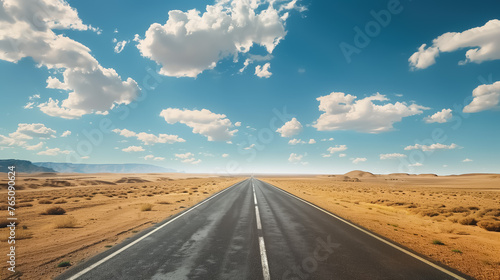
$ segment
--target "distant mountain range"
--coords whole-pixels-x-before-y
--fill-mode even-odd
[[[21,160],[11,159],[1,160],[0,158],[0,172],[6,173],[9,172],[8,167],[10,166],[14,166],[16,167],[15,171],[18,172],[27,173],[52,172],[56,172],[54,169],[35,165],[31,162],[26,160]]]
[[[176,170],[147,164],[78,164],[66,163],[44,162],[32,162],[25,160],[8,159],[4,160],[0,160],[0,172],[8,172],[8,166],[16,165],[16,172],[31,173],[47,172],[68,173],[168,173],[177,172]]]
[[[79,164],[65,163],[43,162],[34,162],[33,164],[40,167],[50,168],[60,173],[166,173],[177,172],[176,170],[147,164]]]

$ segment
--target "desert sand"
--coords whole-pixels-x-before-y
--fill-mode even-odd
[[[433,174],[412,175],[404,174],[376,175],[361,171],[354,171],[343,175],[305,176],[288,176],[258,177],[263,180],[306,200],[421,254],[479,279],[500,279],[500,174],[473,174],[453,176],[437,176]]]
[[[111,247],[162,220],[191,206],[215,193],[224,189],[241,180],[241,178],[223,177],[215,177],[207,175],[169,174],[48,174],[20,175],[15,179],[19,190],[16,195],[19,224],[16,244],[17,250],[16,276],[6,270],[6,256],[2,257],[0,279],[51,279],[69,267],[57,267],[61,262],[68,262],[73,266]],[[5,221],[7,202],[6,191],[0,195],[1,220]],[[0,241],[3,248],[7,248],[8,231],[4,223],[0,229]],[[47,215],[57,213],[57,206],[65,210],[64,215]],[[1,185],[6,187],[6,181],[2,180]]]

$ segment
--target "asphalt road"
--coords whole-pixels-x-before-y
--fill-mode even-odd
[[[249,178],[172,217],[131,239],[69,270],[55,279],[87,279],[91,280],[128,279],[239,279],[284,279],[295,280],[310,279],[471,279],[450,269],[433,263],[397,245],[259,180]]]

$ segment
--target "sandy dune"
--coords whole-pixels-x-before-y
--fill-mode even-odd
[[[413,250],[479,279],[500,279],[500,176],[496,174],[477,174],[450,176],[437,176],[433,174],[414,175],[402,174],[376,175],[361,171],[353,171],[344,175],[259,177],[261,179],[272,184],[399,243]]]
[[[18,187],[17,200],[19,227],[17,231],[17,268],[19,272],[14,279],[50,279],[68,268],[56,267],[60,262],[67,261],[74,265],[112,246],[159,221],[164,219],[241,180],[240,178],[216,177],[207,175],[171,174],[72,174],[57,175],[48,172],[47,174],[21,175],[16,178]],[[40,213],[54,207],[61,207],[67,212],[63,215],[44,215]],[[4,224],[0,231],[0,238],[3,248],[8,235]],[[1,280],[13,275],[5,269],[5,262],[2,261]],[[0,201],[7,202],[6,195],[3,191]],[[1,210],[6,209],[6,203],[0,205]],[[151,206],[151,211],[143,211]],[[1,182],[4,187],[6,182]]]

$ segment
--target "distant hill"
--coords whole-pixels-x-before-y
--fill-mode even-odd
[[[344,175],[352,178],[367,177],[375,177],[375,175],[373,173],[357,170],[353,171],[352,171],[345,174]]]
[[[36,165],[31,162],[26,160],[6,159],[7,160],[0,159],[0,172],[6,173],[9,172],[8,167],[10,166],[14,166],[16,167],[15,171],[17,172],[28,173],[37,173],[44,172],[42,173],[50,172],[54,173],[57,172],[53,169],[48,167],[44,167]]]
[[[61,173],[168,173],[177,172],[176,170],[147,164],[79,164],[65,163],[43,162],[36,162],[32,164],[42,167],[49,168]]]

